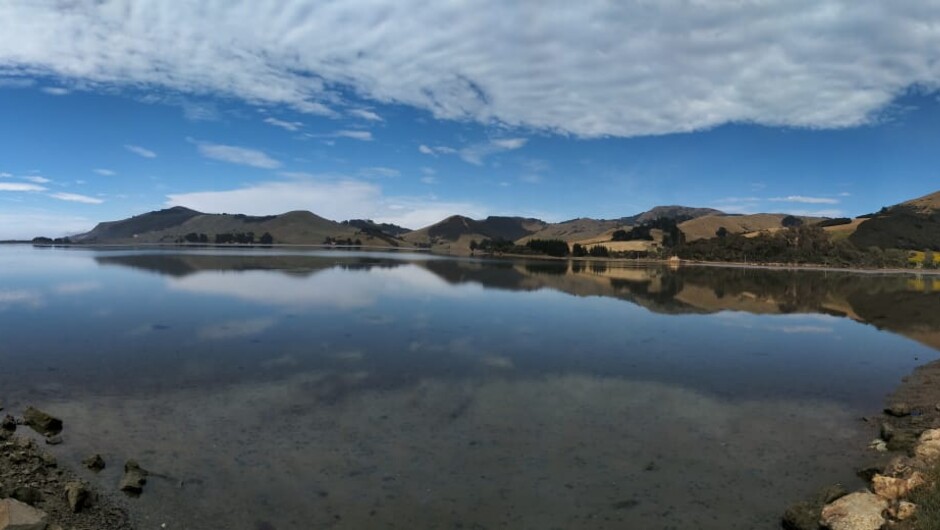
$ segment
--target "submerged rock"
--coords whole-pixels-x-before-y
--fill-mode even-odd
[[[43,436],[57,435],[63,430],[63,424],[62,420],[40,410],[30,406],[24,413],[24,423]]]
[[[94,455],[83,460],[82,463],[85,467],[93,471],[97,472],[105,469],[106,465],[104,460],[99,453]]]
[[[62,443],[63,443],[63,438],[59,435],[55,435],[51,436],[47,436],[45,439],[45,443],[49,445],[58,445]]]
[[[786,530],[818,530],[821,513],[823,507],[848,493],[842,485],[834,485],[822,489],[816,493],[815,499],[796,503],[787,508],[781,520],[782,527]]]
[[[14,499],[4,499],[0,501],[0,529],[7,530],[46,530],[48,517],[46,513]]]
[[[884,411],[888,415],[896,417],[903,417],[911,415],[912,410],[911,406],[905,402],[897,402],[889,405]]]
[[[832,530],[880,530],[886,521],[882,513],[889,507],[888,501],[868,491],[862,491],[849,494],[825,506],[822,511],[819,524],[825,528]]]
[[[146,478],[149,473],[145,470],[141,468],[137,462],[133,460],[129,460],[125,464],[124,468],[125,472],[120,483],[120,490],[132,495],[140,495],[146,482]]]
[[[73,513],[77,513],[87,506],[91,505],[92,497],[92,493],[84,483],[76,481],[66,483],[65,489],[65,493],[69,506]]]
[[[43,497],[42,492],[35,488],[27,486],[21,486],[14,489],[11,495],[12,498],[19,501],[33,506],[43,501]]]

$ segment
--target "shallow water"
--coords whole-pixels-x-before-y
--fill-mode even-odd
[[[418,255],[327,252],[75,250],[0,246],[0,399],[10,411],[35,403],[64,418],[66,443],[52,449],[71,464],[95,452],[103,453],[110,467],[91,481],[113,491],[123,459],[134,458],[156,473],[141,498],[126,501],[142,528],[217,529],[398,528],[592,529],[597,528],[776,528],[784,505],[834,481],[855,485],[852,469],[862,461],[871,429],[858,418],[880,409],[884,397],[913,367],[935,359],[940,342],[940,280],[901,276],[692,268],[669,269],[554,262],[485,262]]]

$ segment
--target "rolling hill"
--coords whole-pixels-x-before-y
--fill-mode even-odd
[[[502,217],[492,216],[482,220],[476,220],[463,216],[455,215],[427,227],[404,234],[401,239],[411,244],[426,246],[438,251],[462,254],[469,253],[471,240],[481,241],[485,239],[515,241],[537,232],[549,225],[545,222],[537,219],[518,217]]]
[[[397,246],[399,242],[392,237],[367,233],[353,226],[334,222],[306,211],[294,211],[279,215],[265,216],[250,216],[238,214],[206,214],[182,207],[176,207],[135,216],[125,220],[99,223],[92,231],[70,237],[72,242],[86,244],[142,244],[175,243],[186,239],[187,235],[206,236],[205,242],[214,243],[217,235],[252,234],[258,241],[264,233],[271,234],[274,244],[322,244],[329,238],[336,240],[359,240],[366,246]]]
[[[862,248],[874,246],[882,248],[896,248],[908,250],[940,250],[940,191],[883,209],[858,226],[848,237],[853,244]]]
[[[680,223],[679,228],[683,233],[687,241],[691,241],[715,237],[719,229],[723,228],[730,234],[745,234],[782,229],[784,220],[789,214],[761,213],[762,214],[739,215],[730,215],[724,214],[703,216]],[[805,223],[811,224],[822,220],[818,217],[795,216]]]

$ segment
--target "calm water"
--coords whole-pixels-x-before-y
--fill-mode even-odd
[[[91,481],[115,490],[122,460],[133,457],[156,473],[141,498],[126,501],[142,528],[200,529],[439,528],[585,529],[606,528],[775,528],[783,507],[826,483],[849,483],[871,433],[859,417],[881,408],[884,397],[913,367],[936,359],[940,340],[940,278],[688,268],[674,270],[552,263],[484,262],[417,255],[325,252],[180,252],[60,250],[0,246],[0,399],[10,411],[35,403],[64,418],[66,443],[52,449],[68,463],[100,451],[110,467]]]

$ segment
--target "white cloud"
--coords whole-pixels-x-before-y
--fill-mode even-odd
[[[37,184],[46,184],[52,182],[50,179],[40,176],[26,176],[22,179]]]
[[[466,162],[476,165],[482,165],[485,159],[490,156],[501,152],[519,149],[527,143],[527,139],[523,138],[506,138],[504,139],[495,139],[480,143],[474,144],[458,149],[447,146],[435,146],[433,147],[422,144],[418,148],[421,153],[428,155],[457,155]]]
[[[0,215],[0,240],[9,239],[31,239],[37,236],[57,237],[86,231],[94,224],[89,220],[82,217],[52,214],[28,210],[15,212],[3,211]]]
[[[373,139],[372,133],[370,131],[354,130],[341,130],[334,133],[334,136],[353,139],[363,141],[372,141]]]
[[[107,2],[2,2],[0,18],[6,22],[0,40],[0,75],[51,74],[87,84],[164,87],[188,93],[217,93],[255,102],[288,104],[302,111],[330,115],[333,107],[350,106],[342,94],[354,93],[362,99],[425,108],[438,118],[497,122],[589,136],[627,136],[690,131],[732,122],[829,128],[871,123],[892,99],[912,85],[934,91],[940,84],[940,4],[929,2],[856,2],[849,0],[734,2],[698,2],[691,10],[687,1],[667,0],[655,3],[585,0],[575,9],[562,0],[547,0],[534,9],[526,3],[483,0],[474,3],[407,0],[376,6],[367,0],[310,4],[307,0],[202,2],[178,3],[171,10],[158,0],[114,0]],[[520,21],[524,21],[524,38],[520,38]]]
[[[45,93],[51,95],[58,96],[62,96],[67,95],[71,92],[68,89],[60,87],[43,87],[41,90]]]
[[[103,176],[115,176],[117,173],[113,170],[108,169],[104,168],[99,168],[92,170],[96,173]]]
[[[299,177],[286,181],[262,182],[235,189],[220,191],[209,191],[168,195],[167,206],[183,206],[206,212],[237,212],[252,215],[270,215],[295,210],[308,210],[329,219],[338,220],[357,218],[366,218],[381,222],[388,222],[411,228],[419,228],[437,222],[446,217],[457,213],[474,217],[485,217],[488,212],[486,208],[472,203],[440,201],[422,197],[385,197],[380,187],[372,183],[348,179],[312,179]]]
[[[438,182],[437,178],[433,176],[429,175],[427,175],[420,178],[420,182],[424,184],[430,185],[437,184]]]
[[[350,116],[351,115],[358,118],[369,121],[384,121],[382,117],[376,113],[370,110],[364,109],[353,109],[349,111]]]
[[[142,157],[147,158],[156,158],[157,154],[153,151],[140,146],[128,144],[124,146],[127,150]]]
[[[819,197],[813,197],[797,195],[791,195],[784,197],[777,197],[768,199],[769,201],[776,202],[786,202],[808,204],[839,204],[838,200],[833,198]]]
[[[56,199],[64,201],[75,202],[86,204],[101,204],[105,201],[101,199],[80,194],[59,192],[59,193],[50,194],[49,196]]]
[[[359,173],[362,177],[379,178],[391,178],[400,176],[401,172],[397,169],[385,167],[369,167],[361,169]]]
[[[205,157],[230,163],[265,169],[274,169],[282,166],[281,162],[272,158],[262,151],[254,149],[236,146],[201,142],[197,144],[199,152]]]
[[[11,173],[1,172],[0,172],[0,178],[10,178],[14,176]]]
[[[289,131],[295,132],[303,127],[303,123],[295,121],[286,121],[271,117],[269,117],[264,120],[264,122],[270,125],[282,128]]]
[[[0,191],[17,192],[39,192],[48,190],[44,187],[36,184],[34,184],[7,182],[0,182]]]

